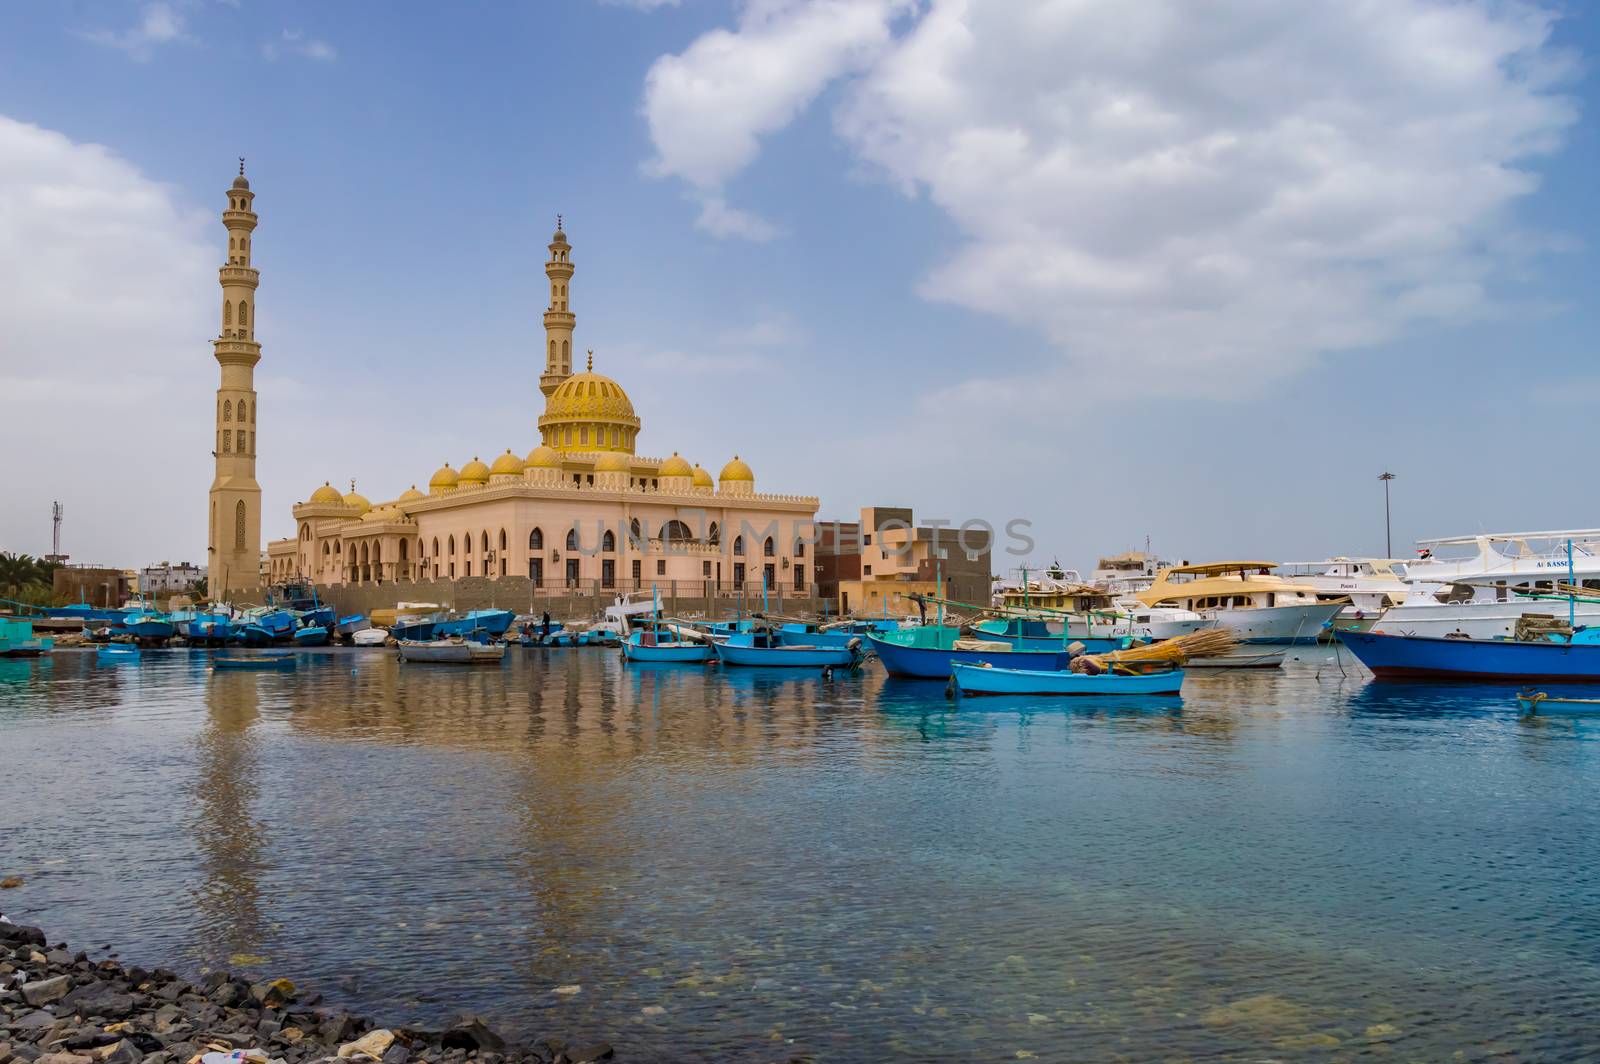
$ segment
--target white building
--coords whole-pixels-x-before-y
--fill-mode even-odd
[[[205,569],[188,563],[176,564],[164,561],[138,570],[138,588],[141,594],[153,595],[188,592],[207,576]]]

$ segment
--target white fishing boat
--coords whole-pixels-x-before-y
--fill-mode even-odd
[[[1402,559],[1333,557],[1319,562],[1281,563],[1278,571],[1283,577],[1316,589],[1318,598],[1327,602],[1340,602],[1342,607],[1334,622],[1336,627],[1369,630],[1383,611],[1405,601],[1408,587],[1404,579],[1406,562]]]
[[[1575,584],[1600,594],[1600,528],[1488,534],[1421,540],[1418,560],[1405,563],[1406,600],[1384,611],[1374,630],[1421,636],[1464,636],[1476,639],[1512,638],[1518,620],[1526,614],[1541,614],[1568,620],[1569,603],[1555,594],[1557,584]],[[1600,625],[1600,603],[1579,600],[1570,604],[1571,619],[1579,626]]]
[[[1212,617],[1241,643],[1315,644],[1325,625],[1339,612],[1342,604],[1320,602],[1315,588],[1275,575],[1276,563],[1263,561],[1228,561],[1161,569],[1152,585],[1135,597],[1145,605],[1178,607]]]
[[[399,640],[399,657],[402,662],[465,664],[497,664],[504,658],[505,645],[500,643],[490,644],[479,643],[460,637],[427,641]]]
[[[389,637],[389,632],[384,628],[370,627],[353,632],[350,637],[354,646],[363,647],[381,647],[386,643]]]

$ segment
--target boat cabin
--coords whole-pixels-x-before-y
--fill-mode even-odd
[[[1198,612],[1240,609],[1259,609],[1317,604],[1319,600],[1316,587],[1291,582],[1276,574],[1277,563],[1262,561],[1234,561],[1172,567],[1161,571],[1150,588],[1137,595],[1138,600],[1149,606],[1168,605]]]

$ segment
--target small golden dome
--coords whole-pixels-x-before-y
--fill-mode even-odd
[[[508,449],[505,453],[496,459],[490,469],[491,475],[520,475],[524,468],[524,462]]]
[[[343,501],[341,493],[336,489],[332,488],[330,483],[326,482],[312,493],[309,501],[313,504],[337,504]]]
[[[659,468],[658,475],[662,477],[689,477],[693,475],[693,467],[675,451]]]
[[[426,496],[420,491],[413,485],[399,496],[398,502],[409,502],[424,499]]]
[[[364,513],[371,509],[371,503],[366,498],[355,491],[353,487],[351,491],[342,497],[342,502],[347,506],[355,507],[359,512]]]
[[[545,468],[559,468],[561,459],[559,453],[549,446],[542,445],[537,447],[527,456],[526,467]]]
[[[628,472],[631,468],[631,461],[628,455],[620,452],[608,452],[601,455],[597,460],[594,467],[596,472]]]
[[[569,420],[610,419],[625,420],[635,418],[635,412],[630,399],[620,385],[611,378],[589,371],[570,376],[552,393],[547,403],[544,418],[554,421]]]
[[[723,482],[736,481],[753,482],[755,478],[752,469],[736,455],[722,468],[718,479]]]
[[[361,516],[361,521],[374,523],[392,521],[403,520],[404,516],[398,509],[392,506],[385,506],[369,510]]]
[[[696,464],[693,469],[692,473],[693,477],[693,485],[696,487],[714,487],[714,483],[708,470]]]
[[[459,482],[459,473],[446,463],[430,478],[429,489],[430,494],[437,494],[457,487]]]
[[[473,460],[464,465],[459,474],[459,480],[462,485],[472,484],[479,485],[487,483],[491,470],[475,456]]]

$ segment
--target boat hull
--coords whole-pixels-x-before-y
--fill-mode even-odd
[[[708,662],[714,657],[714,650],[710,644],[672,643],[653,645],[641,645],[630,641],[623,644],[624,657],[630,662],[649,663],[679,663],[696,664]]]
[[[859,648],[837,648],[783,645],[772,647],[742,646],[730,640],[713,643],[716,655],[723,664],[735,666],[782,667],[796,668],[854,667],[860,660]]]
[[[1600,644],[1582,643],[1522,642],[1429,637],[1373,631],[1367,633],[1339,631],[1336,637],[1378,678],[1454,677],[1452,678],[1507,681],[1600,679]]]
[[[999,667],[1046,671],[1066,669],[1070,655],[1059,649],[1052,651],[981,650],[957,650],[950,646],[918,645],[869,636],[867,641],[890,675],[908,678],[948,680],[956,663],[985,664]],[[922,630],[912,630],[913,635]]]
[[[286,650],[258,655],[249,655],[219,656],[212,659],[213,670],[234,671],[292,670],[297,666],[293,654]]]
[[[1156,673],[1129,675],[1075,673],[1065,670],[1046,671],[988,667],[957,662],[952,667],[952,684],[956,692],[964,695],[1143,696],[1180,694],[1184,671],[1178,669]]]
[[[480,610],[471,612],[464,616],[439,622],[435,627],[433,633],[435,637],[466,636],[485,631],[489,636],[497,638],[503,635],[513,622],[515,617],[513,612],[505,610]]]
[[[482,644],[466,640],[454,641],[422,642],[402,640],[399,647],[400,660],[404,662],[455,664],[498,664],[503,658],[505,648],[503,644]]]
[[[293,641],[296,646],[307,647],[318,647],[328,645],[330,638],[330,631],[325,627],[317,626],[299,628],[294,634]]]
[[[379,628],[367,628],[356,631],[350,636],[354,645],[360,647],[383,647],[389,638],[389,632]]]
[[[1314,645],[1324,630],[1324,625],[1335,617],[1343,606],[1337,603],[1316,603],[1318,604],[1229,609],[1218,611],[1216,615],[1218,626],[1230,630],[1239,642],[1284,645]]]
[[[1383,612],[1376,626],[1387,632],[1396,632],[1420,636],[1441,637],[1452,634],[1463,634],[1473,639],[1486,640],[1513,636],[1518,619],[1528,613],[1548,614],[1564,621],[1569,617],[1566,602],[1512,598],[1505,602],[1484,601],[1480,602],[1443,603],[1413,595],[1418,600],[1391,607]],[[1572,610],[1575,625],[1600,626],[1600,604],[1577,602]]]

